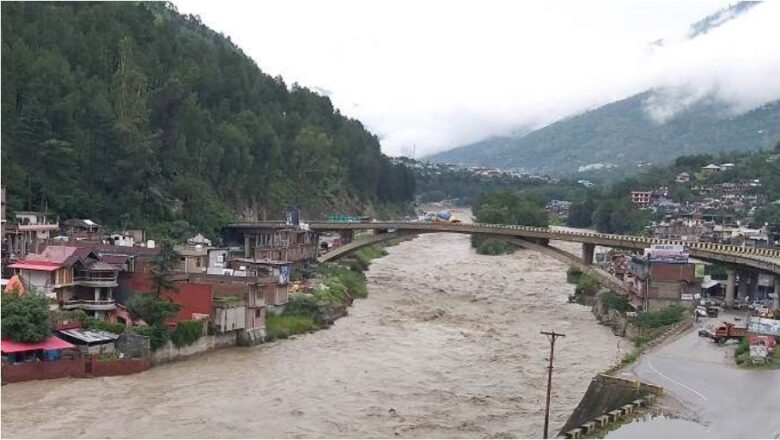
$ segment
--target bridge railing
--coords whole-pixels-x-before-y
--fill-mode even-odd
[[[324,229],[331,225],[352,229],[395,229],[398,225],[411,226],[418,226],[422,230],[433,230],[451,229],[463,232],[478,232],[484,230],[526,231],[540,233],[553,233],[559,236],[589,237],[607,240],[649,244],[670,244],[685,245],[692,249],[703,250],[714,254],[747,258],[757,257],[758,261],[780,260],[780,250],[775,249],[740,246],[716,243],[662,239],[638,236],[609,234],[595,232],[564,230],[555,230],[548,228],[517,225],[507,225],[480,223],[461,224],[402,221],[354,222],[349,223],[339,222],[323,222],[311,221],[310,226],[315,229]],[[289,227],[285,222],[279,221],[238,224],[233,226],[258,226],[275,228],[284,227]],[[771,263],[780,264],[779,261]]]

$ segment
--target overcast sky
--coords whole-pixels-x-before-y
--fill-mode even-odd
[[[390,155],[409,154],[415,144],[417,157],[525,128],[537,128],[560,118],[620,99],[654,86],[667,86],[667,92],[648,104],[648,114],[661,122],[702,96],[715,93],[738,112],[780,97],[780,2],[762,4],[707,34],[687,42],[688,25],[730,4],[721,0],[679,1],[477,1],[342,0],[228,1],[176,0],[179,12],[199,15],[204,23],[229,37],[266,72],[327,94],[342,113],[359,119],[382,140],[383,151]],[[664,48],[650,45],[661,37],[665,39]]]

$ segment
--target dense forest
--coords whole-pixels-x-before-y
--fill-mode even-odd
[[[414,176],[404,165],[395,165],[381,153],[378,138],[366,130],[359,121],[343,117],[327,98],[295,84],[289,87],[280,77],[266,75],[226,37],[211,31],[197,17],[180,15],[169,3],[119,2],[18,3],[2,4],[2,175],[7,191],[9,211],[46,209],[62,218],[80,217],[117,227],[145,227],[163,234],[172,227],[211,232],[224,222],[237,218],[280,217],[282,206],[298,205],[311,217],[332,209],[355,210],[410,201],[414,193]]]

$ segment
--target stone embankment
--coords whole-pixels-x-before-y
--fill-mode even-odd
[[[598,429],[604,429],[611,423],[635,414],[637,408],[649,405],[655,397],[663,393],[663,388],[658,386],[633,380],[628,380],[599,373],[592,381],[581,401],[559,433],[559,436],[565,436],[569,438],[578,438],[582,435],[586,435]]]

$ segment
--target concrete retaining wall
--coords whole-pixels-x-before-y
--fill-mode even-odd
[[[580,402],[560,432],[561,436],[568,431],[577,428],[585,423],[592,421],[598,417],[649,395],[657,395],[662,394],[664,388],[649,384],[600,374],[593,378],[591,384]]]
[[[153,365],[158,365],[219,348],[237,345],[237,338],[238,332],[229,332],[215,335],[203,336],[193,343],[183,347],[176,347],[170,340],[162,347],[153,352],[151,361]]]

